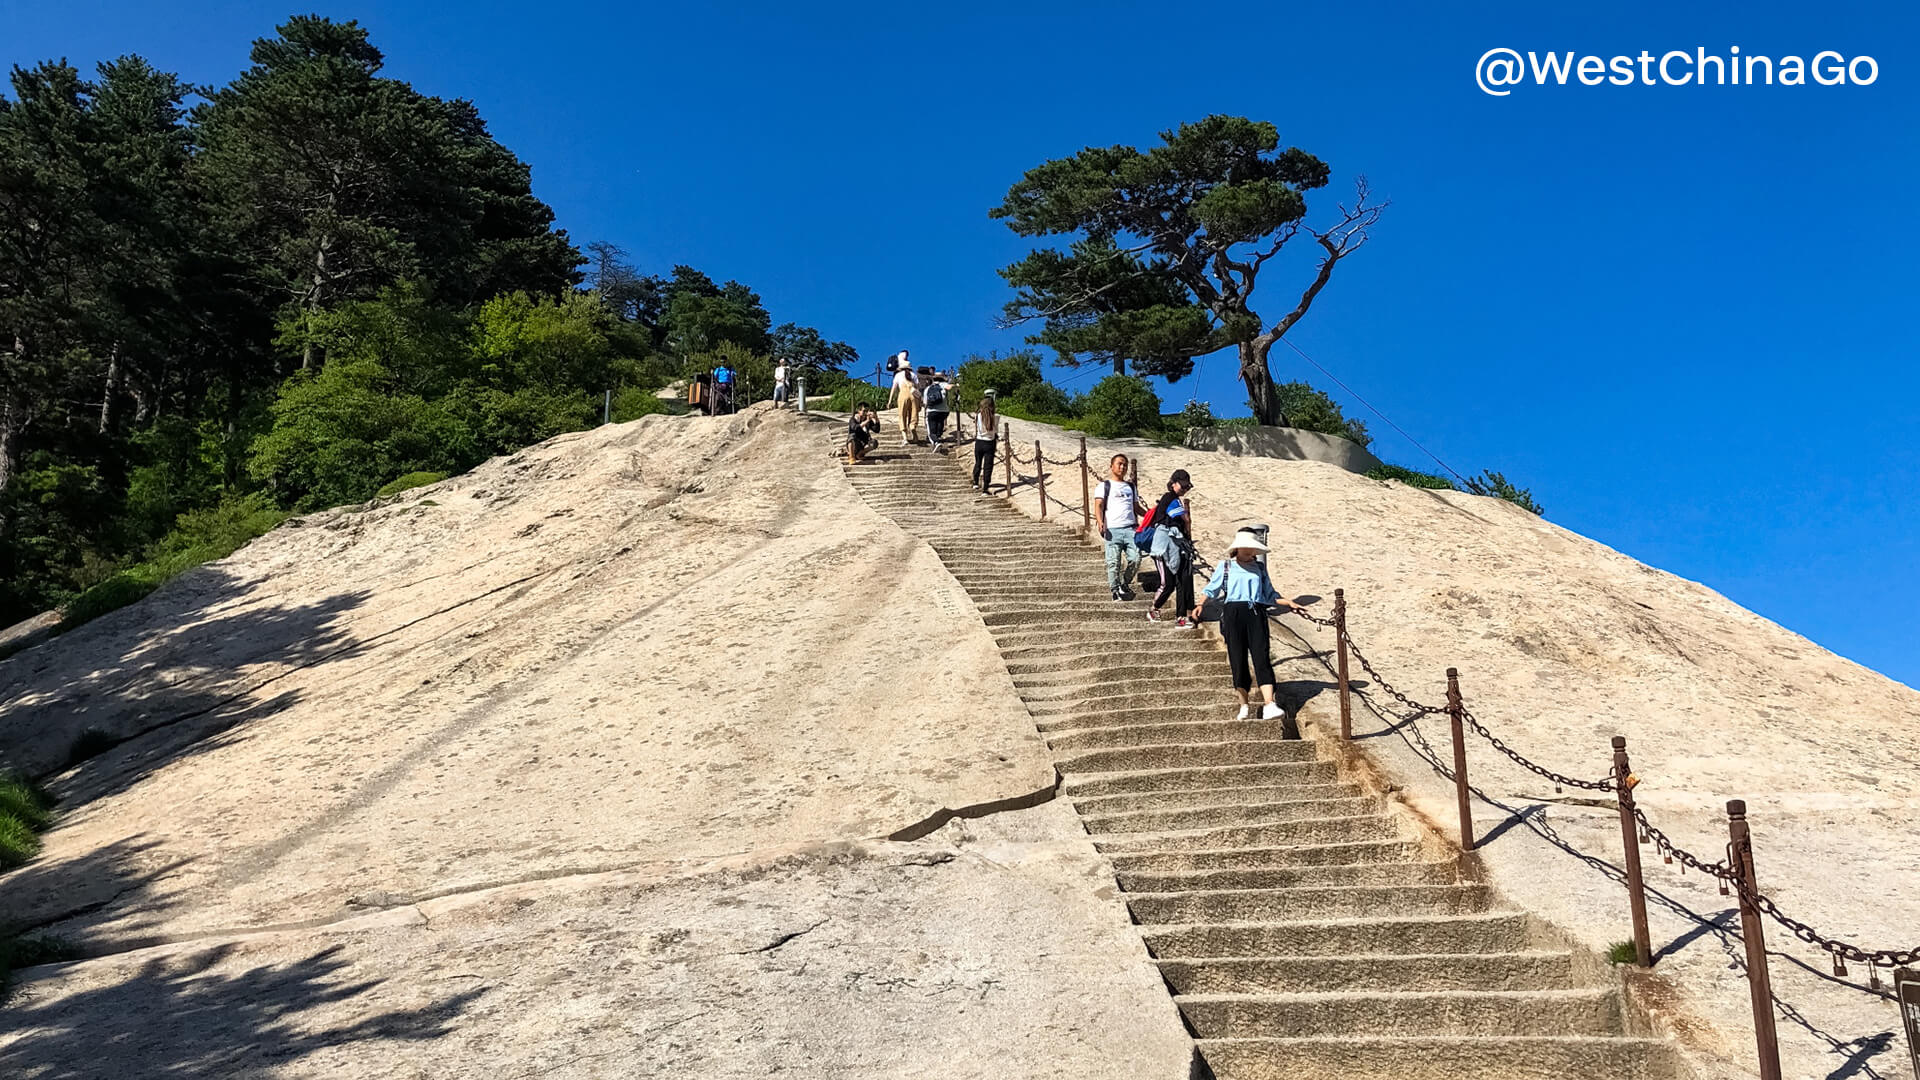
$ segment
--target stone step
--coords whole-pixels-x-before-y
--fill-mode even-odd
[[[1211,676],[1194,676],[1173,680],[1184,688],[1176,691],[1129,693],[1123,690],[1113,691],[1062,689],[1044,692],[1039,689],[1022,697],[1044,732],[1050,726],[1064,729],[1075,726],[1116,726],[1135,722],[1139,710],[1157,710],[1157,715],[1182,715],[1199,709],[1214,717],[1233,718],[1239,705],[1216,672]]]
[[[1301,845],[1323,845],[1359,841],[1400,839],[1400,833],[1395,820],[1384,815],[1370,814],[1365,816],[1303,820],[1247,827],[1220,828],[1195,832],[1149,834],[1132,834],[1123,838],[1095,838],[1095,848],[1103,853],[1130,854],[1153,852],[1216,851],[1226,848],[1268,848]]]
[[[1176,1002],[1197,1037],[1215,1039],[1257,1037],[1299,1038],[1338,1037],[1361,1031],[1370,1036],[1463,1036],[1614,1035],[1625,1033],[1619,992],[1611,989],[1583,988],[1509,991],[1429,991],[1254,994],[1230,993],[1177,997]]]
[[[1313,744],[1297,740],[1266,740],[1223,743],[1214,742],[1099,749],[1057,755],[1056,768],[1064,774],[1130,771],[1160,768],[1181,768],[1211,765],[1232,765],[1311,760],[1316,752]]]
[[[1198,681],[1211,680],[1216,686],[1229,686],[1230,678],[1225,657],[1217,652],[1194,650],[1173,650],[1146,656],[1111,648],[1095,653],[1053,653],[1042,649],[1001,654],[1018,688],[1052,693],[1083,692],[1123,681],[1132,673],[1150,669],[1172,672],[1176,677]],[[1237,702],[1225,713],[1228,720],[1237,715]]]
[[[1117,876],[1122,889],[1130,893],[1163,893],[1193,891],[1341,886],[1387,886],[1458,883],[1460,877],[1456,861],[1420,861],[1320,865],[1179,872],[1121,872]]]
[[[1673,1080],[1685,1070],[1675,1051],[1657,1040],[1614,1036],[1371,1036],[1350,1034],[1336,1037],[1199,1040],[1197,1046],[1217,1080],[1368,1080],[1568,1080],[1575,1077],[1604,1077],[1608,1080]]]
[[[1210,700],[1209,695],[1224,695],[1231,701],[1231,691],[1217,679],[1206,679],[1188,675],[1161,676],[1132,674],[1108,684],[1072,691],[1067,690],[1039,691],[1023,696],[1030,705],[1042,705],[1051,708],[1082,701],[1105,703],[1113,699],[1140,698],[1140,705],[1161,701],[1170,704],[1197,703]]]
[[[1223,869],[1257,869],[1296,866],[1334,865],[1368,862],[1401,862],[1418,861],[1419,842],[1406,837],[1381,840],[1342,841],[1316,844],[1299,844],[1280,847],[1248,847],[1167,851],[1117,852],[1108,854],[1108,861],[1118,872],[1190,872]]]
[[[1202,705],[1158,706],[1133,705],[1106,709],[1096,705],[1046,712],[1029,703],[1029,709],[1040,731],[1047,734],[1084,733],[1115,731],[1141,731],[1161,727],[1188,727],[1201,724],[1252,725],[1246,729],[1254,737],[1279,738],[1283,732],[1279,720],[1236,720],[1238,705],[1228,694],[1226,701]],[[1111,743],[1090,742],[1083,745],[1127,745],[1132,740],[1116,735]]]
[[[1148,810],[1162,810],[1249,804],[1297,799],[1336,799],[1360,797],[1363,793],[1359,785],[1351,782],[1271,784],[1242,787],[1214,787],[1147,793],[1098,796],[1069,796],[1079,813],[1086,817]]]
[[[1228,890],[1159,894],[1129,894],[1124,898],[1136,921],[1143,924],[1302,921],[1351,918],[1358,919],[1427,914],[1450,915],[1485,912],[1493,906],[1494,898],[1489,888],[1474,883],[1383,887],[1347,886]]]
[[[1283,732],[1277,720],[1230,720],[1216,712],[1210,716],[1203,712],[1189,722],[1150,723],[1074,729],[1050,734],[1047,740],[1057,753],[1097,748],[1140,747],[1173,744],[1252,742],[1283,739]]]
[[[1414,954],[1389,953],[1325,956],[1232,957],[1205,959],[1164,959],[1157,962],[1162,975],[1176,995],[1244,993],[1272,994],[1346,992],[1360,993],[1537,991],[1568,987],[1573,977],[1572,954],[1565,951],[1521,951],[1508,953]]]
[[[1351,958],[1385,954],[1407,955],[1517,954],[1531,952],[1533,935],[1529,918],[1521,912],[1498,912],[1452,917],[1431,915],[1355,920],[1298,921],[1216,926],[1194,925],[1141,928],[1150,953],[1163,960],[1190,960],[1228,958]]]
[[[1071,777],[1062,785],[1062,794],[1078,799],[1112,795],[1201,790],[1223,787],[1243,787],[1333,782],[1338,776],[1338,765],[1331,760],[1315,759],[1282,763],[1143,771],[1120,774]]]
[[[1163,677],[1198,677],[1210,675],[1226,683],[1229,675],[1225,657],[1216,651],[1211,653],[1194,652],[1156,655],[1151,662],[1146,658],[1136,661],[1126,658],[1116,659],[1112,651],[1091,650],[1067,654],[1036,653],[1027,658],[1007,658],[1005,663],[1017,686],[1022,684],[1020,675],[1063,675],[1092,680],[1096,684],[1109,684],[1143,670],[1151,670]],[[1042,683],[1057,683],[1063,680],[1037,680]]]
[[[1353,798],[1284,800],[1253,804],[1142,811],[1107,815],[1083,815],[1083,824],[1091,835],[1157,833],[1188,829],[1262,825],[1311,819],[1330,819],[1377,813],[1381,807],[1378,799],[1362,796]]]

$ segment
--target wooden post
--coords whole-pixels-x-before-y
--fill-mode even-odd
[[[1614,777],[1624,848],[1624,862],[1637,965],[1644,968],[1652,966],[1652,955],[1632,790],[1637,781],[1632,775],[1624,736],[1614,736],[1611,741],[1614,754]]]
[[[1036,439],[1035,445],[1037,484],[1039,496],[1040,512],[1040,519],[1045,520],[1047,516],[1047,501],[1045,481],[1045,460],[1042,453],[1040,441]]]
[[[1458,670],[1450,667],[1447,671],[1447,695],[1453,751],[1455,781],[1462,850],[1469,852],[1475,849],[1470,806],[1470,791],[1468,782],[1463,717],[1464,709],[1458,683]]]
[[[1012,498],[1013,476],[1013,452],[1010,434],[1010,423],[1002,423],[1002,430],[1003,435],[1001,442],[1005,449],[1005,494],[1010,502]]]
[[[1087,457],[1086,437],[1082,435],[1080,439],[1079,461],[1082,481],[1083,537],[1090,537],[1092,533],[1091,522],[1090,473]]]
[[[1749,898],[1759,892],[1753,863],[1751,837],[1744,800],[1730,800],[1727,804],[1730,839],[1730,868],[1744,886],[1740,898],[1742,934],[1745,944],[1749,986],[1761,1080],[1781,1080],[1782,1076],[1765,947],[1762,914]]]
[[[1337,646],[1337,673],[1341,726],[1341,737],[1343,741],[1351,741],[1351,716],[1348,645],[1346,622],[1346,606],[1343,589],[1335,588],[1334,616]]]

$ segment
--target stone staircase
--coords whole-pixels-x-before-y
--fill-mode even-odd
[[[1014,683],[1054,753],[1063,791],[1114,870],[1131,912],[1212,1074],[1221,1080],[1339,1077],[1554,1079],[1569,1077],[1666,1078],[1687,1075],[1670,1046],[1639,1033],[1612,973],[1464,874],[1456,849],[1394,812],[1317,740],[1300,738],[1282,721],[1236,721],[1223,650],[1213,635],[1145,621],[1145,601],[1111,602],[1097,547],[968,489],[971,444],[962,443],[951,458],[898,446],[898,428],[887,429],[876,457],[845,470],[868,505],[928,542],[969,594],[995,638]]]

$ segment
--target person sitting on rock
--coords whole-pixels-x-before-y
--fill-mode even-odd
[[[856,406],[850,418],[847,448],[849,464],[859,464],[877,444],[880,422],[872,406],[862,404]]]
[[[1262,719],[1279,719],[1282,710],[1276,705],[1267,611],[1272,606],[1305,613],[1305,607],[1291,600],[1280,597],[1268,577],[1266,566],[1259,558],[1269,549],[1251,530],[1238,530],[1223,560],[1215,570],[1204,590],[1206,596],[1223,602],[1221,629],[1228,650],[1231,679],[1240,703],[1238,719],[1250,718],[1250,691],[1257,680],[1263,699]]]

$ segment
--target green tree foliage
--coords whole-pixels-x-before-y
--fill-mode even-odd
[[[471,103],[430,97],[383,73],[384,58],[358,24],[302,15],[252,45],[249,65],[228,85],[200,90],[132,55],[98,65],[90,78],[64,61],[14,69],[0,100],[0,624],[63,605],[70,624],[140,597],[185,565],[229,551],[293,510],[362,501],[409,473],[453,473],[558,433],[599,423],[609,391],[619,420],[675,407],[654,394],[699,356],[725,355],[766,389],[770,349],[828,371],[858,359],[852,348],[793,322],[777,329],[754,290],[679,266],[668,279],[640,273],[614,244],[593,244],[588,292],[574,289],[581,257],[531,190],[527,166],[493,139]]]
[[[1501,473],[1489,470],[1479,475],[1467,478],[1466,490],[1477,495],[1496,497],[1510,502],[1537,515],[1544,515],[1544,509],[1533,499],[1529,490],[1516,487]]]
[[[299,15],[280,27],[278,36],[254,42],[251,68],[215,94],[199,114],[200,167],[224,226],[249,254],[263,280],[288,307],[282,316],[295,336],[304,333],[315,315],[340,301],[369,297],[386,285],[417,276],[449,298],[478,299],[509,288],[549,293],[571,283],[580,257],[561,233],[551,229],[552,212],[530,194],[528,168],[490,138],[472,103],[423,96],[403,82],[378,76],[385,59],[358,24]],[[302,341],[303,366],[311,368],[318,355],[316,341]]]
[[[1396,480],[1414,487],[1439,490],[1457,490],[1452,481],[1439,475],[1420,472],[1401,466],[1384,463],[1366,473],[1369,478],[1380,480]]]
[[[1324,393],[1303,382],[1296,381],[1279,384],[1275,387],[1277,401],[1288,426],[1343,437],[1365,448],[1373,441],[1363,422],[1345,417],[1339,405]]]
[[[1045,382],[1040,354],[1029,350],[1019,350],[1002,357],[996,351],[983,356],[976,354],[964,361],[957,370],[954,381],[955,401],[961,408],[975,408],[987,389],[993,389],[1000,400],[1011,400],[1027,386]]]
[[[1241,377],[1260,423],[1279,424],[1283,416],[1268,362],[1270,348],[1306,313],[1339,262],[1361,247],[1385,207],[1372,203],[1363,179],[1354,202],[1324,229],[1306,225],[1306,194],[1328,183],[1329,166],[1298,148],[1281,149],[1274,125],[1218,115],[1162,133],[1162,144],[1144,151],[1128,146],[1093,148],[1031,168],[990,213],[1021,236],[1075,236],[1065,251],[1042,248],[1001,272],[1017,293],[1005,310],[1008,323],[1040,322],[1035,340],[1060,350],[1065,360],[1134,361],[1138,372],[1176,378],[1189,371],[1192,358],[1229,346],[1237,348]],[[1289,242],[1304,235],[1320,248],[1316,271],[1283,317],[1267,320],[1251,306],[1258,278]]]
[[[785,360],[794,370],[794,375],[805,379],[808,392],[831,394],[848,379],[846,372],[849,367],[858,363],[859,355],[856,349],[847,343],[826,341],[817,329],[788,322],[776,327],[771,333],[771,353],[776,360]]]
[[[771,319],[757,293],[737,281],[729,281],[723,286],[716,285],[709,276],[689,266],[676,266],[664,288],[666,303],[664,321],[667,345],[682,357],[709,353],[726,343],[735,344],[755,354],[767,354],[772,346]]]
[[[1147,434],[1159,430],[1161,402],[1145,379],[1135,376],[1111,375],[1100,380],[1086,395],[1080,409],[1085,430],[1096,437],[1106,438]]]

